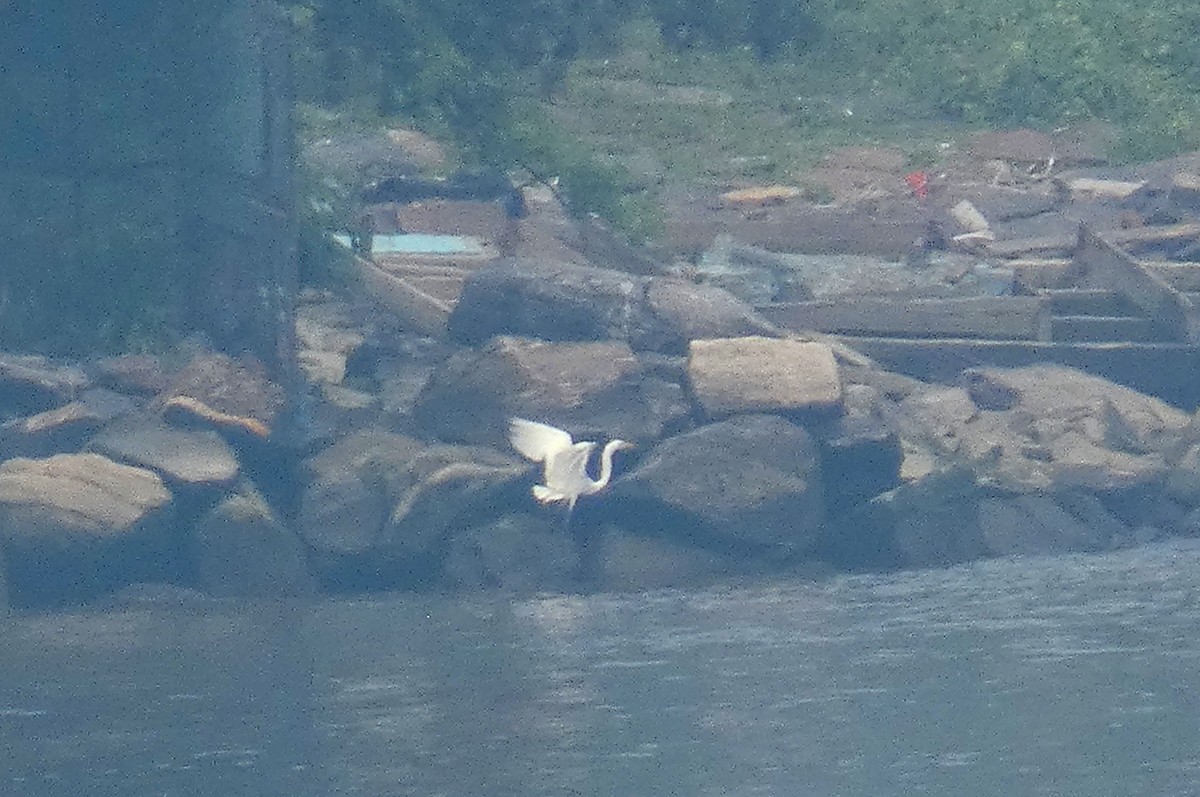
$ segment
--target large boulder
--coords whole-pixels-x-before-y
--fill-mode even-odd
[[[818,446],[804,429],[776,416],[746,414],[661,441],[632,473],[617,482],[613,490],[613,507],[628,516],[624,525],[639,531],[659,531],[701,544],[787,554],[808,551],[817,540],[825,515],[824,511]]]
[[[527,513],[504,515],[486,524],[473,526],[449,540],[442,573],[444,585],[457,589],[494,589],[521,594],[530,594],[541,591],[569,589],[577,583],[579,564],[578,552],[574,538],[540,517]]]
[[[208,594],[221,597],[277,597],[309,594],[315,585],[307,570],[306,551],[300,539],[286,526],[261,495],[251,487],[247,487],[221,501],[204,514],[194,527],[194,553],[199,586]]]
[[[83,600],[130,582],[161,578],[175,550],[170,531],[173,514],[172,496],[159,476],[148,470],[120,464],[97,454],[62,454],[44,459],[13,459],[0,464],[0,544],[9,560],[10,589],[23,602],[37,604]]]
[[[429,445],[407,437],[379,432],[364,432],[347,438],[305,463],[313,478],[302,496],[299,523],[300,534],[311,550],[313,565],[324,578],[344,588],[403,583],[407,580],[427,581],[432,578],[451,538],[464,528],[500,514],[517,499],[528,500],[529,466],[497,451],[483,447],[439,444]]]
[[[1108,547],[1110,539],[1103,527],[1075,517],[1050,496],[1026,494],[1000,498],[986,498],[980,501],[977,508],[977,519],[984,544],[990,553],[995,555],[1038,554],[1097,551]]]
[[[508,421],[512,416],[526,417],[566,428],[581,439],[615,436],[645,444],[684,424],[690,411],[679,384],[647,374],[647,369],[625,342],[554,343],[515,337],[499,337],[481,351],[464,351],[452,357],[429,378],[417,400],[413,415],[424,430],[441,440],[507,447],[506,434]]]
[[[842,410],[843,390],[837,364],[830,347],[822,343],[751,336],[752,337],[694,340],[690,343],[687,369],[691,390],[706,415],[711,418],[750,412],[778,413],[808,417],[827,417],[839,414]]]
[[[838,553],[840,561],[852,565],[927,567],[945,566],[981,558],[988,554],[977,519],[977,506],[984,494],[977,485],[973,473],[967,468],[953,468],[937,472],[920,481],[907,483],[862,505],[835,523],[833,533],[837,536],[831,548]]]
[[[377,430],[365,430],[348,436],[306,461],[303,467],[308,482],[302,494],[299,512],[299,529],[301,536],[313,551],[316,566],[321,569],[340,558],[366,555],[375,543],[392,510],[400,476],[423,448],[423,444],[414,439]]]
[[[772,333],[774,329],[754,312],[753,308],[719,288],[663,277],[639,277],[608,269],[524,260],[510,260],[475,271],[469,276],[449,319],[449,330],[456,340],[477,345],[496,335],[522,335],[556,341],[623,340],[636,350],[683,352],[688,340],[698,337],[726,337]]]
[[[428,446],[410,461],[401,475],[392,510],[379,539],[379,547],[392,557],[440,556],[445,545],[452,535],[472,522],[500,514],[512,501],[527,499],[530,467],[525,462],[486,447],[444,444]]]
[[[508,260],[475,271],[468,277],[448,322],[451,335],[462,343],[479,344],[496,335],[523,335],[557,341],[572,341],[622,339],[628,341],[638,326],[646,322],[642,304],[644,292],[644,279],[612,270],[525,260]]]
[[[1014,493],[1076,488],[1107,492],[1161,487],[1166,478],[1168,459],[1178,447],[1188,423],[1188,415],[1161,401],[1074,369],[1049,364],[1012,369],[984,368],[967,371],[961,388],[937,388],[907,397],[900,405],[899,420],[903,436],[920,444],[939,467],[948,461],[973,466],[983,480]]]
[[[119,423],[109,427],[92,439],[88,448],[113,460],[154,471],[180,496],[200,497],[213,495],[230,487],[239,476],[239,463],[231,448],[221,437],[211,430],[181,430],[148,417]]]
[[[224,354],[203,353],[197,356],[173,376],[162,396],[164,404],[171,404],[173,399],[185,398],[194,400],[182,404],[193,407],[198,403],[208,410],[196,412],[197,417],[240,419],[241,424],[226,423],[224,428],[252,431],[257,437],[269,437],[278,424],[286,405],[286,398],[281,387],[270,379],[264,366],[252,359],[236,360]],[[223,428],[220,424],[214,424],[220,432]]]
[[[725,338],[758,335],[777,336],[778,332],[770,323],[760,317],[750,305],[722,288],[669,277],[651,277],[646,281],[644,299],[646,310],[652,321],[644,327],[641,335],[631,336],[630,343],[635,349],[682,353],[686,352],[689,341],[705,338]]]

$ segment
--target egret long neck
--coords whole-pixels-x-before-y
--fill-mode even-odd
[[[609,482],[612,474],[613,460],[614,453],[620,444],[620,441],[614,440],[608,442],[603,449],[601,456],[601,464],[599,478],[593,484],[593,489],[597,491],[604,488]]]

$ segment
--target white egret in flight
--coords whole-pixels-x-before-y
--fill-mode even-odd
[[[618,439],[610,440],[602,449],[599,478],[592,481],[587,472],[587,466],[591,453],[598,444],[592,441],[574,442],[569,433],[549,425],[519,418],[510,419],[508,438],[515,449],[529,460],[544,463],[544,484],[535,485],[532,489],[533,496],[542,504],[565,502],[568,507],[568,519],[579,496],[595,494],[607,487],[612,474],[612,459],[616,451],[633,447],[632,443]]]

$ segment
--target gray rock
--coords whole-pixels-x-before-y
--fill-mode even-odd
[[[575,584],[578,568],[578,554],[573,538],[558,528],[548,525],[546,519],[523,513],[504,516],[484,525],[474,526],[450,539],[443,567],[443,578],[446,585],[458,589],[495,589],[521,594],[566,590]]]
[[[411,438],[375,430],[365,430],[347,437],[303,463],[309,481],[302,494],[299,516],[299,534],[313,551],[315,566],[327,570],[331,562],[343,557],[364,555],[378,544],[386,521],[390,516],[403,473],[423,448],[421,443]]]
[[[175,490],[188,496],[209,495],[227,488],[239,477],[240,466],[229,444],[212,430],[181,430],[152,419],[139,419],[123,422],[109,427],[92,439],[89,448],[114,460],[157,472]]]
[[[258,492],[248,485],[244,489],[220,502],[201,517],[194,529],[194,550],[199,585],[209,594],[221,597],[277,597],[311,594],[315,585],[307,570],[304,546],[299,538],[287,528]]]
[[[747,563],[709,549],[686,544],[669,538],[649,537],[631,533],[619,528],[609,527],[597,542],[600,548],[598,573],[594,577],[597,588],[609,591],[636,591],[666,588],[700,587],[712,583],[723,577],[744,573],[749,569]]]
[[[22,602],[36,604],[83,600],[125,584],[161,577],[171,552],[170,529],[173,518],[173,498],[160,477],[149,470],[122,465],[97,454],[62,454],[44,459],[14,459],[0,464],[0,543],[9,562],[10,589]]]
[[[438,553],[452,535],[470,523],[499,513],[505,505],[526,496],[529,468],[525,462],[484,447],[456,445],[434,445],[423,450],[407,464],[395,494],[395,503],[379,541],[379,548],[388,557],[409,557]]]
[[[473,272],[468,278],[448,321],[451,335],[463,343],[480,344],[497,335],[526,335],[554,341],[579,341],[618,339],[629,340],[636,326],[646,323],[643,305],[644,279],[611,270],[561,264],[510,260]]]
[[[1019,495],[1007,498],[985,498],[979,502],[977,512],[978,521],[984,542],[989,552],[996,555],[1040,554],[1097,551],[1108,547],[1109,539],[1102,532],[1078,520],[1045,495]]]
[[[670,536],[723,546],[767,547],[783,554],[808,551],[817,540],[825,516],[817,446],[805,430],[773,415],[746,415],[697,429],[659,443],[632,473],[615,483],[611,501],[630,515],[630,524],[651,530],[657,527]]]
[[[478,345],[497,335],[522,335],[554,341],[625,340],[633,349],[683,353],[689,340],[699,337],[729,337],[753,334],[774,334],[774,327],[759,318],[752,308],[725,291],[672,278],[634,276],[617,271],[572,265],[511,260],[471,273],[449,319],[450,334],[458,341]]]
[[[634,328],[628,340],[634,349],[676,353],[686,353],[689,341],[704,338],[732,338],[756,335],[779,336],[778,331],[748,304],[722,288],[666,277],[655,277],[647,280],[645,288],[645,309],[651,320]]]
[[[434,567],[455,535],[468,526],[502,514],[517,500],[529,501],[528,486],[533,482],[527,464],[494,450],[472,446],[428,444],[403,436],[379,432],[362,432],[344,440],[305,463],[312,478],[302,497],[299,519],[300,534],[310,548],[313,567],[327,579],[369,577],[388,584],[411,578],[427,581],[433,573],[412,570]]]
[[[97,384],[117,392],[138,396],[152,396],[160,393],[167,388],[169,382],[166,372],[157,357],[144,355],[124,355],[100,358],[94,362],[92,366]]]
[[[838,368],[831,349],[826,344],[787,339],[752,337],[693,340],[689,348],[688,373],[691,390],[707,417],[714,418],[736,413],[757,412],[796,414],[806,417],[835,416],[842,411],[843,391]]]
[[[84,391],[80,399],[54,409],[22,418],[14,419],[0,426],[0,460],[17,456],[30,457],[45,457],[57,453],[67,453],[80,450],[91,436],[105,424],[116,418],[133,412],[137,406],[136,402],[126,396],[101,388]]]
[[[586,343],[555,343],[505,336],[496,339],[480,351],[461,351],[431,375],[418,399],[413,414],[423,430],[442,440],[507,447],[506,433],[508,420],[515,415],[557,425],[584,440],[618,436],[645,445],[686,422],[690,409],[679,385],[645,375],[643,365],[627,344],[617,341]]]
[[[892,405],[884,399],[878,390],[867,385],[854,384],[844,387],[844,414],[834,420],[807,427],[821,445],[821,457],[826,506],[831,513],[836,514],[870,499],[899,485],[904,454],[897,428],[890,418]]]
[[[0,418],[13,415],[23,415],[45,411],[74,400],[89,384],[88,378],[81,369],[73,366],[60,365],[42,356],[5,354],[0,352]]]
[[[978,503],[982,496],[971,472],[966,469],[954,469],[941,472],[919,482],[906,484],[871,502],[876,513],[874,526],[876,536],[890,535],[900,563],[912,567],[946,566],[980,558],[988,554],[977,517]]]

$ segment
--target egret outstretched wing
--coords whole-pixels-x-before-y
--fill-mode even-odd
[[[515,449],[525,457],[536,462],[546,461],[550,456],[572,447],[573,441],[569,433],[548,425],[520,418],[511,418],[509,426],[509,440]]]

